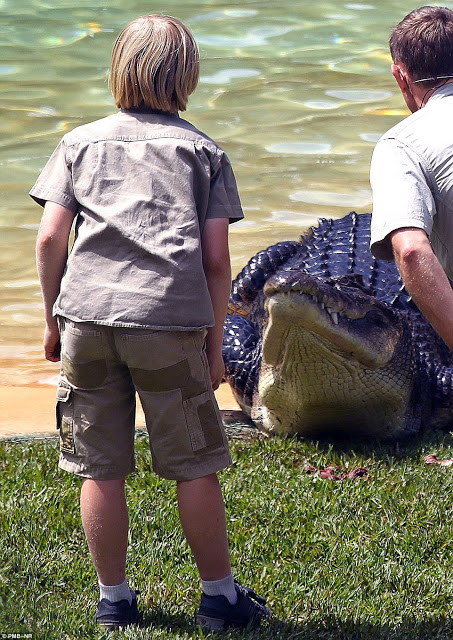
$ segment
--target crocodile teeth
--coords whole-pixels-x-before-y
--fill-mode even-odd
[[[338,312],[336,312],[332,311],[332,308],[328,307],[325,308],[325,309],[327,313],[331,316],[332,320],[335,325],[338,325]]]
[[[316,295],[312,295],[311,297],[314,303],[319,304],[319,305],[323,311],[324,310],[331,316],[332,320],[332,322],[336,325],[338,325],[339,321],[338,320],[338,312],[333,312],[331,307],[325,307],[325,305],[323,302],[319,302],[318,298]]]

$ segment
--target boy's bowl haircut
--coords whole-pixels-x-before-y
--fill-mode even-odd
[[[199,78],[199,52],[194,37],[186,26],[174,17],[154,14],[137,18],[127,25],[119,35],[113,47],[109,83],[116,104],[119,109],[137,109],[144,108],[176,113],[186,109],[189,96],[196,88]]]

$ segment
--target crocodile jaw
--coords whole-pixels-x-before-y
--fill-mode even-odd
[[[257,395],[252,406],[252,419],[266,430],[276,433],[318,435],[326,431],[353,432],[392,438],[404,431],[405,417],[413,384],[411,353],[400,346],[401,332],[397,324],[369,323],[368,331],[364,332],[362,324],[358,333],[354,333],[354,323],[366,317],[353,319],[331,317],[309,296],[293,292],[277,293],[268,300],[269,322],[264,335],[263,356]]]
[[[318,303],[316,297],[297,291],[287,291],[274,295],[266,301],[269,318],[269,322],[264,335],[263,346],[263,359],[269,363],[276,364],[281,360],[282,346],[282,337],[289,327],[297,326],[306,330],[324,340],[332,350],[345,358],[358,361],[371,370],[384,367],[392,358],[401,335],[401,329],[382,318],[378,325],[373,321],[367,322],[367,315],[376,308],[372,305],[364,306],[360,314],[355,309],[350,318],[346,313],[338,313]]]

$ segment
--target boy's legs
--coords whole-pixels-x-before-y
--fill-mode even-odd
[[[94,566],[101,585],[121,585],[125,580],[125,575],[129,522],[124,488],[125,478],[115,480],[101,480],[83,479],[80,502],[83,527]],[[231,570],[224,504],[220,486],[216,473],[201,478],[177,483],[178,505],[182,527],[198,568],[201,580],[213,582],[231,576]],[[233,583],[230,588],[234,591]]]
[[[129,521],[124,488],[125,478],[117,480],[100,480],[84,479],[81,492],[81,509],[82,521],[89,549],[101,585],[120,585],[125,581],[125,574]],[[198,568],[202,581],[217,581],[231,575],[231,570],[224,504],[220,486],[216,473],[201,478],[177,483],[178,505],[182,527]]]
[[[125,574],[129,521],[124,488],[125,478],[117,480],[100,480],[84,479],[81,492],[81,509],[82,521],[91,556],[100,582],[105,585],[118,585],[124,581]],[[212,581],[224,578],[231,572],[224,504],[219,482],[216,473],[201,478],[177,483],[179,513],[183,530],[193,554],[202,579]]]
[[[100,480],[84,479],[81,492],[81,507],[82,521],[91,556],[101,583],[105,585],[117,585],[124,582],[129,525],[124,486],[125,478],[117,480]],[[202,579],[211,581],[223,578],[231,572],[224,505],[220,486],[216,473],[201,478],[177,483],[179,513],[183,530],[193,554]]]

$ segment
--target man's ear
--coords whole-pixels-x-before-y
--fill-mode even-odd
[[[409,84],[405,72],[401,67],[401,66],[396,64],[392,64],[391,67],[392,74],[397,82],[399,87],[403,94],[403,95],[410,90],[408,88]]]
[[[392,73],[400,89],[407,106],[412,113],[418,110],[419,106],[415,99],[411,83],[411,79],[404,66],[402,63],[395,63],[391,65]]]

